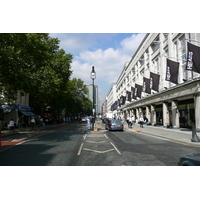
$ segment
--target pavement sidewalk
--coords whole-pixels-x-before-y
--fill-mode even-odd
[[[186,129],[180,130],[182,129],[167,128],[159,126],[143,125],[144,128],[140,128],[140,125],[138,124],[133,124],[132,128],[128,128],[128,125],[125,121],[124,123],[124,129],[126,130],[130,130],[139,134],[147,134],[151,135],[155,137],[159,137],[164,139],[171,140],[177,143],[184,143],[187,145],[191,145],[200,147],[200,142],[193,142],[191,141],[192,137],[192,130]],[[105,125],[99,122],[97,126],[101,129],[98,131],[104,130]],[[197,135],[200,139],[200,133],[198,132],[197,131]]]
[[[186,129],[182,129],[184,130],[179,129],[167,128],[159,126],[155,126],[143,125],[143,129],[142,127],[141,129],[139,124],[133,124],[132,128],[128,128],[128,126],[127,124],[123,124],[125,125],[125,129],[129,129],[136,132],[140,133],[145,133],[171,140],[179,142],[187,143],[191,145],[196,145],[200,147],[200,142],[193,142],[191,141],[192,137],[192,130]],[[200,138],[200,133],[196,133],[199,138]]]
[[[60,124],[55,124],[47,125],[40,127],[36,125],[33,127],[25,127],[15,128],[15,130],[13,131],[8,130],[10,129],[6,130],[2,130],[1,133],[1,137],[3,138],[7,136],[17,135],[25,133],[31,133],[42,130],[48,129],[50,128],[64,126],[70,124],[68,123],[62,123]]]

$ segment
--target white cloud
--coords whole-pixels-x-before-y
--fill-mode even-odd
[[[122,70],[125,63],[130,61],[132,56],[141,42],[145,35],[146,34],[136,34],[138,35],[133,34],[132,36],[123,40],[120,44],[120,48],[116,49],[111,48],[105,49],[107,50],[98,49],[94,51],[82,51],[79,55],[74,58],[72,65],[73,73],[72,77],[81,78],[86,84],[90,84],[92,81],[90,77],[90,73],[93,65],[95,67],[96,75],[95,84],[97,84],[99,88],[99,95],[101,95],[101,101],[104,101],[107,94],[113,82],[116,82]]]
[[[82,51],[85,51],[89,49],[89,48],[93,48],[94,51],[94,46],[96,46],[102,43],[111,41],[114,36],[116,36],[116,34],[112,33],[113,34],[97,33],[74,33],[76,34],[70,33],[51,33],[50,36],[53,37],[58,37],[60,41],[60,47],[64,49],[65,49],[66,53],[76,54]]]
[[[134,53],[137,49],[137,48],[141,42],[145,35],[146,34],[134,34],[130,37],[125,39],[121,42],[122,49],[121,49],[123,53],[129,54],[129,55]]]

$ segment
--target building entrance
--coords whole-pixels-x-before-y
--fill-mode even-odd
[[[178,107],[179,112],[179,116],[180,128],[192,128],[192,123],[196,122],[195,121],[195,114],[194,103],[194,99],[189,99],[191,100],[180,101]]]

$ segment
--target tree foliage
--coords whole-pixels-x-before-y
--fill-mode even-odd
[[[50,107],[55,116],[59,116],[63,109],[65,109],[69,112],[85,112],[90,107],[90,103],[84,94],[87,92],[83,82],[79,79],[75,79],[69,80],[72,73],[71,64],[73,57],[71,54],[66,54],[64,50],[59,48],[59,40],[56,38],[51,38],[49,34],[43,33],[39,34],[33,33],[21,33],[19,34],[11,33],[9,34],[0,34],[0,89],[4,91],[7,99],[15,99],[18,91],[21,91],[30,95],[30,106],[36,108],[39,112],[44,112],[47,106]]]
[[[80,79],[73,78],[69,83],[68,91],[69,97],[67,103],[66,111],[69,113],[81,113],[89,115],[92,113],[92,104],[91,100],[86,97],[87,92],[88,94],[88,89],[84,84],[84,82]]]

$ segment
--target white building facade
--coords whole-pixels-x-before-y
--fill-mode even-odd
[[[116,87],[116,83],[113,83],[106,98],[107,104],[107,109],[105,115],[105,117],[110,118],[115,118],[117,115],[117,110],[113,108],[115,102],[117,98]]]
[[[200,74],[192,70],[186,70],[186,64],[189,66],[188,55],[188,42],[196,46],[200,45],[200,33],[151,33],[146,35],[135,53],[129,63],[126,63],[116,83],[115,91],[109,92],[108,96],[111,102],[115,103],[118,102],[117,108],[113,110],[117,116],[125,119],[129,116],[134,116],[137,120],[141,115],[147,119],[150,124],[155,125],[160,125],[165,127],[180,128],[191,128],[192,124],[196,124],[196,128],[200,130]],[[113,94],[117,97],[109,97]]]

